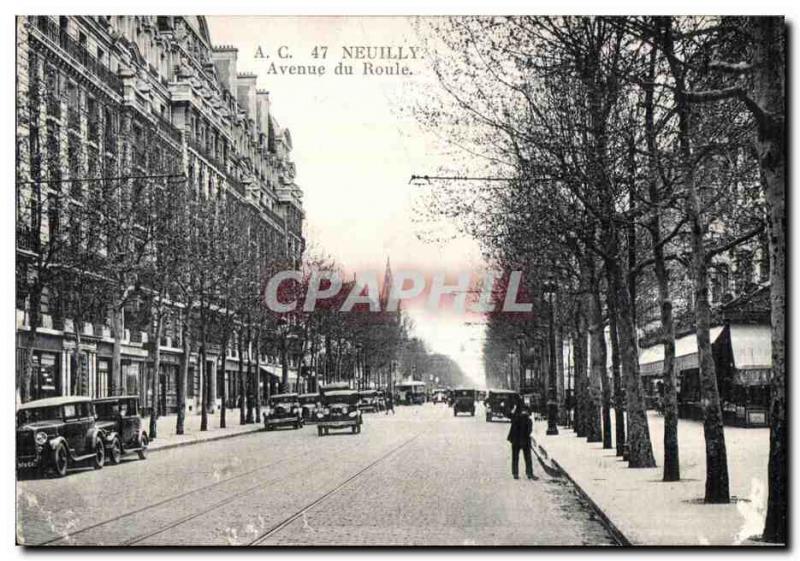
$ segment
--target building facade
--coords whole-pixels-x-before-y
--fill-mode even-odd
[[[143,189],[175,189],[178,183],[200,198],[226,197],[238,203],[254,225],[249,237],[265,256],[298,268],[304,251],[302,191],[296,184],[290,133],[272,116],[269,93],[257,88],[257,76],[236,72],[237,50],[233,47],[213,47],[205,18],[185,16],[30,16],[17,18],[17,189],[17,385],[25,399],[76,394],[100,397],[111,393],[139,394],[149,408],[154,344],[160,347],[160,407],[164,412],[175,410],[175,385],[183,351],[182,328],[186,306],[170,305],[159,341],[150,341],[152,315],[135,292],[147,291],[120,266],[119,277],[87,274],[98,259],[130,259],[130,248],[116,248],[113,227],[89,231],[91,213],[104,212],[98,223],[120,225],[148,219],[131,194]],[[271,353],[269,345],[249,345],[242,357],[233,344],[223,360],[220,345],[211,339],[206,350],[206,364],[200,364],[196,350],[192,349],[187,382],[187,409],[197,411],[204,376],[209,376],[210,405],[216,404],[222,385],[238,391],[239,361],[268,366],[277,362],[277,353]]]

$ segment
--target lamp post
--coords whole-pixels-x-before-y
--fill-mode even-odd
[[[546,433],[548,435],[558,435],[557,420],[558,413],[557,390],[556,355],[556,346],[554,324],[554,305],[553,298],[555,291],[555,287],[551,284],[545,286],[545,290],[549,295],[549,345],[548,384],[548,399],[547,403],[548,415],[548,427]]]
[[[516,339],[518,355],[518,391],[522,391],[526,387],[525,372],[523,362],[524,351],[523,347],[524,343],[524,336],[522,333],[518,333],[515,339]]]

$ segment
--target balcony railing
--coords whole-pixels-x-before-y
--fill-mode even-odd
[[[161,132],[178,144],[182,144],[182,132],[178,129],[168,120],[160,115],[156,115],[158,126],[159,131]]]
[[[53,42],[61,47],[73,59],[88,70],[90,74],[96,76],[119,94],[123,94],[123,83],[121,79],[102,64],[82,45],[76,41],[56,23],[47,16],[37,16],[36,28]]]
[[[187,136],[187,142],[191,148],[192,148],[216,167],[217,167],[220,172],[227,173],[227,168],[222,160],[211,153],[203,143],[199,142],[191,136]]]

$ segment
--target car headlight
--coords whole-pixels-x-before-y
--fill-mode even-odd
[[[317,417],[319,418],[323,418],[324,416],[322,412],[320,411],[319,410],[316,414]]]
[[[330,413],[330,409],[326,407],[322,409],[323,416],[324,415],[328,415]]]
[[[272,409],[268,407],[264,409],[264,415],[268,416],[272,414]]]
[[[348,417],[354,418],[358,416],[358,412],[357,411],[353,411],[348,414],[350,416]]]
[[[48,439],[48,435],[46,433],[42,432],[37,432],[35,435],[35,440],[36,444],[40,445],[40,446],[46,443]]]

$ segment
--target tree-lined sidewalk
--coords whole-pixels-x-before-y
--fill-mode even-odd
[[[767,503],[767,466],[764,461],[769,449],[769,429],[725,427],[725,437],[728,444],[729,476],[732,502],[727,504],[704,504],[705,445],[702,422],[681,419],[678,424],[678,433],[681,444],[681,481],[662,482],[660,466],[633,470],[611,450],[603,449],[602,442],[586,443],[577,438],[574,431],[562,427],[558,436],[545,436],[546,423],[535,422],[534,435],[537,443],[624,536],[633,545],[759,545]],[[663,432],[664,417],[651,412],[648,416],[649,425],[656,434]],[[662,439],[653,439],[655,457],[663,453]]]

